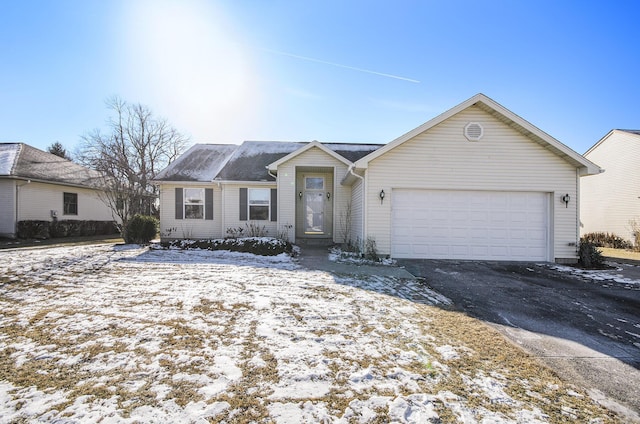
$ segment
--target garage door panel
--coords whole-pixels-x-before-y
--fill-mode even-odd
[[[530,260],[546,260],[548,249],[548,193],[512,192],[454,191],[422,190],[397,190],[393,190],[392,216],[392,255],[396,257],[447,259]]]

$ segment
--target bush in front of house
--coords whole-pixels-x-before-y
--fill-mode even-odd
[[[143,244],[147,244],[156,237],[159,222],[157,219],[151,216],[142,215],[136,214],[127,224],[124,233],[124,237],[125,243]]]
[[[581,237],[581,241],[587,242],[599,247],[611,248],[618,249],[630,249],[633,247],[631,243],[623,238],[613,233],[603,232],[593,232],[585,234]]]
[[[292,255],[294,250],[293,245],[289,242],[279,239],[267,237],[249,237],[245,238],[234,238],[222,239],[200,240],[177,240],[161,243],[162,247],[177,249],[192,249],[217,250],[226,250],[238,252],[250,253],[263,256],[275,256],[284,253]]]
[[[72,237],[103,235],[110,235],[117,234],[119,230],[113,221],[96,221],[74,220],[56,220],[52,221],[36,220],[24,220],[18,222],[17,237],[21,239],[42,239]]]
[[[600,269],[605,268],[605,262],[604,258],[598,248],[595,244],[586,240],[581,240],[579,247],[579,265],[584,268],[591,269]]]

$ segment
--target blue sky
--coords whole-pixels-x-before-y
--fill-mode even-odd
[[[115,94],[126,101],[143,103],[198,143],[240,143],[244,140],[338,141],[387,143],[480,91],[578,152],[583,153],[612,128],[640,129],[640,27],[637,23],[640,1],[403,1],[333,1],[237,0],[233,1],[97,0],[20,1],[3,2],[0,25],[0,141],[21,141],[43,149],[56,140],[73,152],[82,134],[103,126],[109,114],[104,101]]]

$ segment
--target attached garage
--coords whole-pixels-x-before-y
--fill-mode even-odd
[[[394,189],[392,193],[392,232],[391,255],[397,258],[452,259],[467,259],[525,261],[536,260],[545,261],[549,259],[549,194],[542,192],[436,190]]]

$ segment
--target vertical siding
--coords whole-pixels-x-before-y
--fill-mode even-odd
[[[577,241],[577,180],[575,168],[557,156],[477,107],[472,106],[372,161],[367,171],[367,218],[365,236],[374,238],[381,254],[390,254],[392,193],[394,188],[416,188],[458,190],[525,191],[552,193],[550,220],[554,230],[551,236],[553,258],[576,258],[576,247],[571,245]],[[480,141],[470,142],[463,136],[463,128],[469,122],[480,122],[484,128],[484,136]],[[572,199],[567,209],[559,199],[567,192]],[[387,195],[382,205],[378,196],[383,188]]]
[[[215,184],[210,184],[204,183],[199,185],[162,184],[160,187],[160,235],[163,240],[177,239],[186,238],[203,239],[218,238],[223,237],[222,224],[222,200],[221,189]],[[197,219],[175,219],[175,188],[213,188],[213,220]]]
[[[582,234],[593,232],[607,232],[614,233],[630,241],[634,238],[630,220],[640,221],[640,136],[615,130],[611,135],[585,156],[605,170],[603,174],[583,177],[581,181],[581,201],[580,210]]]
[[[51,210],[56,210],[58,214],[57,216],[59,220],[86,220],[109,221],[114,219],[109,208],[100,198],[95,190],[35,182],[27,184],[17,183],[21,185],[18,190],[18,220],[51,220]],[[78,196],[78,215],[63,215],[63,197],[65,192],[70,193],[76,193]]]
[[[363,240],[363,227],[364,223],[363,218],[363,182],[359,178],[352,186],[351,209],[351,233],[350,235],[352,243],[361,245]]]
[[[297,197],[296,192],[296,167],[329,167],[334,168],[332,195],[333,199],[333,228],[332,232],[335,242],[343,242],[343,233],[340,229],[339,218],[344,212],[351,197],[351,187],[341,185],[340,182],[347,173],[348,168],[345,164],[316,147],[314,147],[281,164],[278,168],[279,223],[281,228],[286,225],[294,226],[289,232],[290,240],[295,240],[296,210]]]
[[[11,180],[0,180],[0,236],[10,237],[14,237],[15,233],[15,181]]]

